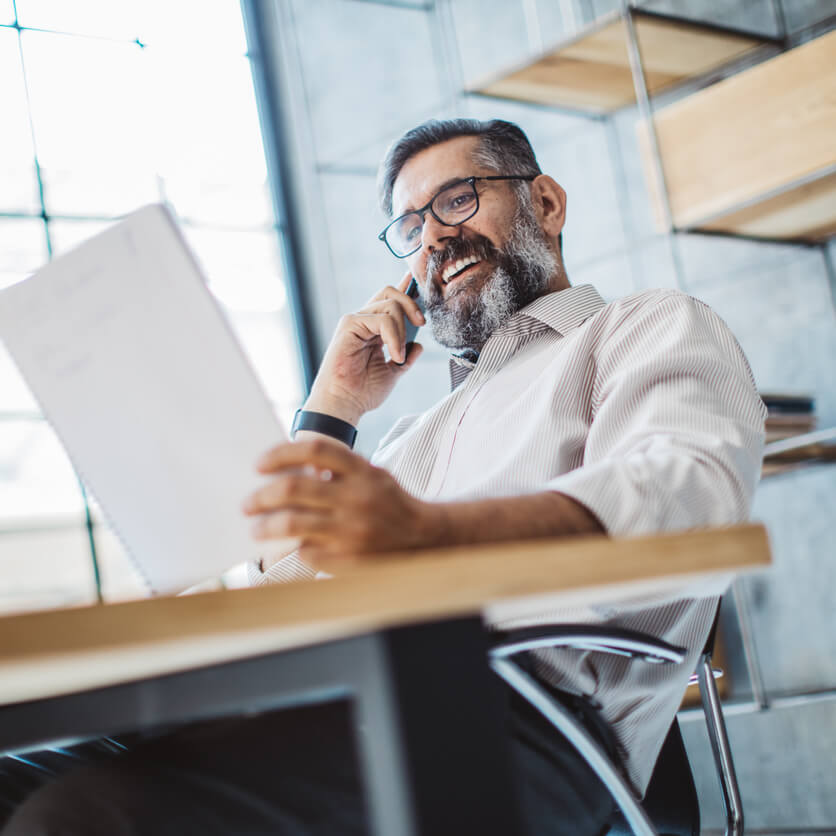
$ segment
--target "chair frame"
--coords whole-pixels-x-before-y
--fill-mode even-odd
[[[527,628],[499,633],[489,653],[489,664],[502,679],[545,717],[575,748],[608,788],[635,836],[658,836],[658,832],[631,787],[598,743],[578,722],[573,715],[512,659],[516,654],[539,648],[560,647],[622,655],[651,664],[680,664],[686,659],[686,650],[640,632],[600,626],[550,626]],[[726,836],[742,836],[744,820],[739,787],[715,679],[723,673],[712,667],[711,652],[714,630],[711,635],[690,681],[698,683],[707,730],[723,795],[726,818]]]

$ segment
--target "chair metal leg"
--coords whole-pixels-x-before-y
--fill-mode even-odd
[[[736,774],[719,697],[713,673],[710,655],[704,654],[700,659],[697,669],[701,698],[709,737],[722,789],[727,818],[726,836],[742,836],[744,824],[743,808]]]
[[[491,658],[490,665],[499,676],[533,706],[562,733],[595,772],[609,790],[636,836],[659,836],[657,831],[636,799],[632,790],[594,739],[581,727],[564,707],[555,701],[529,676],[511,661],[501,658]]]

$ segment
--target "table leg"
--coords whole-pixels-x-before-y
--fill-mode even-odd
[[[388,630],[373,638],[379,644],[385,664],[376,666],[386,679],[367,671],[356,694],[360,736],[360,752],[365,761],[369,800],[376,831],[387,836],[395,833],[389,806],[411,809],[411,828],[397,831],[407,836],[438,836],[468,834],[507,836],[519,832],[510,764],[505,700],[499,682],[487,665],[487,643],[481,619],[473,617]],[[406,797],[401,797],[403,785],[393,777],[406,774]]]

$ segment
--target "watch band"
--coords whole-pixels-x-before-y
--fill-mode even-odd
[[[357,434],[357,429],[350,423],[326,414],[298,409],[295,413],[291,429],[291,437],[294,437],[298,430],[311,431],[330,436],[346,444],[349,448],[353,448]]]

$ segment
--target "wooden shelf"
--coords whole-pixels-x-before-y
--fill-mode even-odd
[[[570,41],[557,45],[538,58],[475,87],[471,91],[486,95],[554,106],[561,106],[597,112],[607,112],[636,102],[630,67],[626,26],[619,13],[602,18]],[[692,78],[700,76],[736,59],[766,42],[761,39],[700,24],[635,10],[634,19],[649,93],[653,94]]]
[[[830,428],[792,437],[767,444],[764,450],[764,458],[762,472],[763,478],[814,464],[836,462],[836,428]]]
[[[836,37],[836,30],[699,92],[655,113],[654,121],[674,227],[683,230],[699,230],[768,239],[821,242],[836,232]],[[639,128],[648,176],[651,166],[646,123]],[[650,186],[658,205],[660,197]]]

